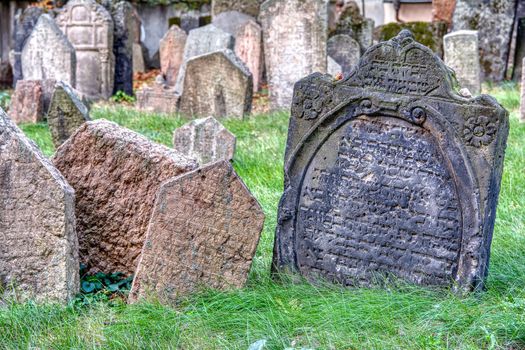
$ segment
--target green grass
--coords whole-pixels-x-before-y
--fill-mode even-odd
[[[224,124],[239,138],[234,167],[263,206],[267,220],[246,288],[227,292],[202,291],[183,300],[174,307],[167,307],[151,302],[129,306],[121,302],[94,302],[88,306],[58,305],[10,304],[0,310],[0,349],[214,349],[245,349],[258,339],[268,339],[267,349],[282,349],[288,347],[322,349],[525,349],[525,126],[518,123],[519,94],[515,85],[508,85],[491,90],[492,94],[511,111],[511,127],[492,249],[490,269],[486,292],[459,298],[446,290],[437,291],[402,284],[384,289],[343,289],[337,286],[282,283],[272,282],[269,273],[278,201],[282,191],[283,175],[282,171],[288,119],[286,113],[251,117],[247,121],[227,120]],[[170,146],[172,130],[186,121],[180,119],[143,114],[127,109],[99,109],[92,111],[93,117],[109,119],[137,131],[158,142]],[[22,128],[49,156],[54,152],[46,125],[26,125]]]

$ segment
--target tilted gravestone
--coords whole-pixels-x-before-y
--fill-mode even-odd
[[[219,122],[215,118],[210,116],[210,117],[194,120],[175,130],[173,136],[173,146],[176,151],[189,157],[197,159],[200,165],[202,165],[221,160],[229,160],[233,159],[236,143],[236,137]]]
[[[471,93],[475,95],[479,94],[481,91],[480,63],[478,37],[478,31],[462,30],[446,34],[443,39],[444,43],[444,60],[445,64],[453,69],[461,87],[468,88]]]
[[[263,29],[264,55],[270,94],[270,106],[272,110],[286,109],[290,107],[294,83],[306,75],[315,72],[326,72],[327,16],[328,18],[327,1],[323,0],[292,0],[288,1],[274,0],[268,0],[261,5],[260,21]]]
[[[121,91],[129,95],[133,95],[133,45],[135,41],[134,14],[134,7],[127,1],[120,1],[115,4],[112,10],[112,16],[114,24],[114,37],[113,52],[115,59],[115,72],[113,93]]]
[[[57,23],[76,50],[77,63],[75,88],[89,99],[107,99],[112,95],[114,84],[115,58],[113,52],[113,46],[114,24],[110,14],[104,7],[98,4],[93,0],[70,0],[56,18]]]
[[[334,59],[337,63],[341,65],[343,72],[348,74],[351,70],[358,62],[361,55],[359,43],[350,36],[345,34],[340,34],[333,36],[328,40],[327,47],[327,54]]]
[[[313,74],[296,83],[285,157],[285,188],[279,207],[273,263],[275,271],[297,271],[312,281],[320,277],[346,285],[369,285],[380,281],[384,275],[392,275],[420,285],[449,286],[453,284],[460,291],[481,288],[487,271],[508,130],[508,113],[492,97],[485,95],[469,99],[458,95],[453,89],[453,76],[441,60],[429,49],[414,41],[410,32],[402,31],[397,37],[370,48],[364,55],[352,75],[337,82],[327,75]]]
[[[57,148],[63,143],[85,122],[90,120],[89,115],[88,108],[83,104],[70,86],[63,82],[58,82],[55,86],[49,109],[47,115],[48,124],[55,148]]]
[[[40,80],[47,79],[62,80],[73,86],[76,84],[76,77],[77,59],[75,49],[57,26],[53,18],[46,14],[41,15],[30,36],[27,40],[22,52],[21,58],[23,74],[25,80]]]
[[[39,301],[52,301],[65,303],[75,297],[79,287],[78,243],[75,228],[75,193],[59,172],[40,151],[16,126],[0,108],[0,290],[8,297],[13,292],[23,300],[32,299]]]
[[[105,120],[97,120],[84,123],[57,151],[52,160],[76,192],[76,211],[80,261],[86,265],[90,272],[122,272],[129,275],[134,273],[143,243],[156,195],[161,183],[166,180],[196,168],[196,161],[183,156],[164,146],[153,143],[141,135]]]
[[[191,292],[202,286],[220,289],[240,288],[245,284],[263,227],[264,217],[261,207],[237,175],[229,162],[220,161],[165,182],[160,188],[152,215],[143,249],[130,295],[130,302],[155,294],[164,302],[176,301],[177,296]]]
[[[186,43],[187,37],[186,32],[177,26],[173,24],[161,40],[159,50],[161,71],[168,85],[172,86],[175,85],[179,71],[183,61],[184,48]]]
[[[184,89],[180,99],[180,112],[188,116],[196,116],[205,117],[211,115],[218,117],[233,117],[242,118],[251,111],[253,83],[251,73],[241,60],[230,50],[223,50],[195,57],[189,60],[186,65]]]

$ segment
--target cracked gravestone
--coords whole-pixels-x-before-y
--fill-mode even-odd
[[[478,35],[477,31],[463,30],[450,33],[444,36],[444,60],[447,66],[451,67],[454,71],[459,83],[461,87],[467,88],[472,94],[477,95],[481,92],[479,47],[478,42]]]

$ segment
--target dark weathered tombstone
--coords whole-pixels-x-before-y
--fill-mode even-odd
[[[458,290],[481,289],[488,270],[488,263],[508,130],[508,113],[492,97],[485,95],[468,99],[457,94],[453,88],[453,76],[441,60],[429,49],[414,41],[409,31],[402,31],[397,37],[370,48],[364,55],[352,75],[338,82],[328,75],[313,74],[299,81],[295,86],[285,160],[285,186],[279,209],[273,263],[274,271],[296,271],[313,281],[320,277],[346,285],[372,285],[390,275],[421,285],[444,286],[454,285]]]
[[[13,86],[16,86],[16,82],[21,79],[23,79],[21,55],[24,46],[39,18],[45,11],[40,7],[28,7],[15,18],[13,34]]]
[[[352,68],[358,63],[360,56],[361,51],[359,43],[350,36],[345,34],[337,34],[329,39],[327,43],[327,54],[335,60],[342,67],[343,73],[349,73]]]
[[[478,35],[477,31],[463,30],[450,33],[444,36],[443,40],[444,44],[444,62],[454,70],[457,79],[461,87],[467,88],[472,94],[476,95],[481,92],[480,63],[478,39]]]
[[[115,70],[114,87],[113,92],[122,91],[129,95],[133,95],[133,43],[135,42],[134,33],[134,10],[132,5],[127,1],[121,1],[116,3],[112,10],[112,16],[114,24],[114,34],[113,53],[115,57]]]
[[[7,61],[2,61],[0,58],[0,88],[5,89],[5,88],[9,88],[13,86],[13,73],[11,64]]]

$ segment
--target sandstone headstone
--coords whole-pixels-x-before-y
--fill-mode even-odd
[[[57,151],[52,160],[76,192],[76,206],[77,230],[79,241],[80,261],[88,266],[89,272],[122,272],[126,274],[134,274],[142,247],[157,191],[163,181],[196,168],[197,162],[187,158],[166,147],[154,143],[139,134],[104,120],[85,122]]]
[[[221,160],[230,160],[234,157],[236,142],[236,137],[229,131],[218,121],[213,116],[205,118],[194,120],[175,130],[173,136],[173,145],[175,150],[180,153],[198,160],[199,164],[202,165]]]
[[[35,123],[43,121],[44,117],[43,98],[42,99],[43,91],[42,85],[40,80],[18,80],[15,90],[11,98],[9,113],[10,118],[17,124],[24,123]]]
[[[242,61],[230,50],[222,50],[192,58],[187,62],[183,92],[180,98],[180,112],[188,116],[199,116],[204,117],[210,115],[218,117],[235,117],[242,118],[251,111],[253,84],[252,75]]]
[[[359,43],[350,36],[345,34],[340,34],[333,36],[328,40],[327,47],[327,54],[335,60],[342,67],[343,73],[349,73],[354,66],[358,63],[360,56],[360,47]]]
[[[264,0],[238,0],[234,1],[228,0],[212,0],[212,9],[211,7],[212,16],[214,17],[224,12],[231,11],[236,11],[250,15],[257,18],[259,14],[259,8],[261,4]]]
[[[112,95],[114,84],[115,60],[113,53],[113,46],[114,24],[110,14],[103,6],[98,4],[93,0],[70,0],[56,18],[57,23],[76,50],[77,63],[75,88],[89,99],[107,99]]]
[[[444,36],[444,60],[446,65],[452,68],[455,72],[456,77],[461,87],[467,88],[472,94],[476,95],[481,92],[480,71],[480,63],[478,39],[478,35],[477,31],[461,30],[462,31],[453,32]]]
[[[260,19],[263,30],[264,51],[266,68],[270,97],[270,106],[271,110],[286,109],[290,107],[295,82],[308,74],[315,72],[326,72],[327,17],[328,15],[327,4],[326,0],[292,0],[288,1],[274,0],[268,0],[261,5]]]
[[[137,104],[138,108],[145,111],[157,113],[172,114],[177,112],[178,103],[180,96],[175,92],[174,88],[167,85],[163,79],[157,79],[154,85],[144,87],[136,93],[137,99]]]
[[[452,22],[452,17],[454,13],[456,2],[456,0],[432,0],[432,15],[433,21],[441,21],[447,23],[449,26]]]
[[[342,66],[337,63],[334,59],[329,56],[327,56],[327,73],[333,76],[335,76],[338,74],[343,72]]]
[[[22,52],[21,58],[23,75],[25,80],[39,80],[48,79],[61,80],[66,82],[73,86],[76,84],[76,75],[77,61],[75,49],[57,26],[53,18],[46,14],[40,16],[30,36],[27,40]]]
[[[0,287],[8,296],[13,285],[22,300],[33,299],[39,301],[55,301],[65,303],[75,297],[79,287],[78,243],[75,228],[75,193],[66,181],[34,144],[14,124],[0,108]]]
[[[183,85],[185,80],[186,65],[189,59],[201,55],[216,51],[227,49],[233,50],[235,41],[233,36],[211,24],[210,24],[203,27],[196,29],[190,31],[186,43],[183,58],[183,62],[179,70],[175,89],[180,95],[184,89]]]
[[[22,52],[27,40],[31,34],[39,18],[45,11],[40,7],[31,6],[27,8],[16,17],[14,22],[13,39],[13,86],[15,86],[18,80],[24,79],[22,68],[22,57],[21,59]]]
[[[264,215],[260,206],[236,173],[229,162],[220,161],[170,180],[163,184],[158,194],[139,264],[130,295],[131,302],[155,293],[164,302],[174,301],[179,295],[191,292],[202,286],[219,289],[240,288],[244,286],[257,246],[264,221]]]
[[[133,66],[133,73],[142,73],[146,71],[142,45],[139,43],[133,43],[133,60],[132,58]]]
[[[69,138],[82,124],[90,119],[88,109],[80,100],[70,86],[63,82],[56,83],[49,110],[47,114],[47,119],[53,142],[56,149]]]
[[[483,78],[493,81],[501,81],[505,76],[505,70],[509,52],[509,47],[515,12],[516,4],[516,0],[489,1],[481,0],[457,0],[453,18],[453,30],[478,30],[481,62],[481,69],[483,74]]]
[[[179,71],[183,61],[184,48],[186,43],[187,37],[186,32],[177,26],[173,24],[161,40],[159,52],[160,56],[161,71],[168,85],[172,86],[175,85]]]
[[[115,72],[113,93],[121,91],[129,95],[133,95],[133,44],[135,41],[134,34],[134,7],[127,1],[120,1],[115,4],[112,11],[112,16],[114,24],[114,35],[113,52],[115,59]]]
[[[485,95],[468,99],[455,93],[450,71],[431,50],[414,41],[410,32],[405,30],[393,39],[370,48],[361,59],[355,72],[344,80],[335,82],[330,76],[313,74],[299,81],[295,87],[285,159],[285,186],[279,209],[273,264],[276,271],[297,271],[312,281],[320,277],[349,286],[381,283],[383,276],[393,275],[416,284],[438,286],[453,286],[459,291],[482,288],[487,273],[489,256],[509,124],[508,113],[493,98]]]

